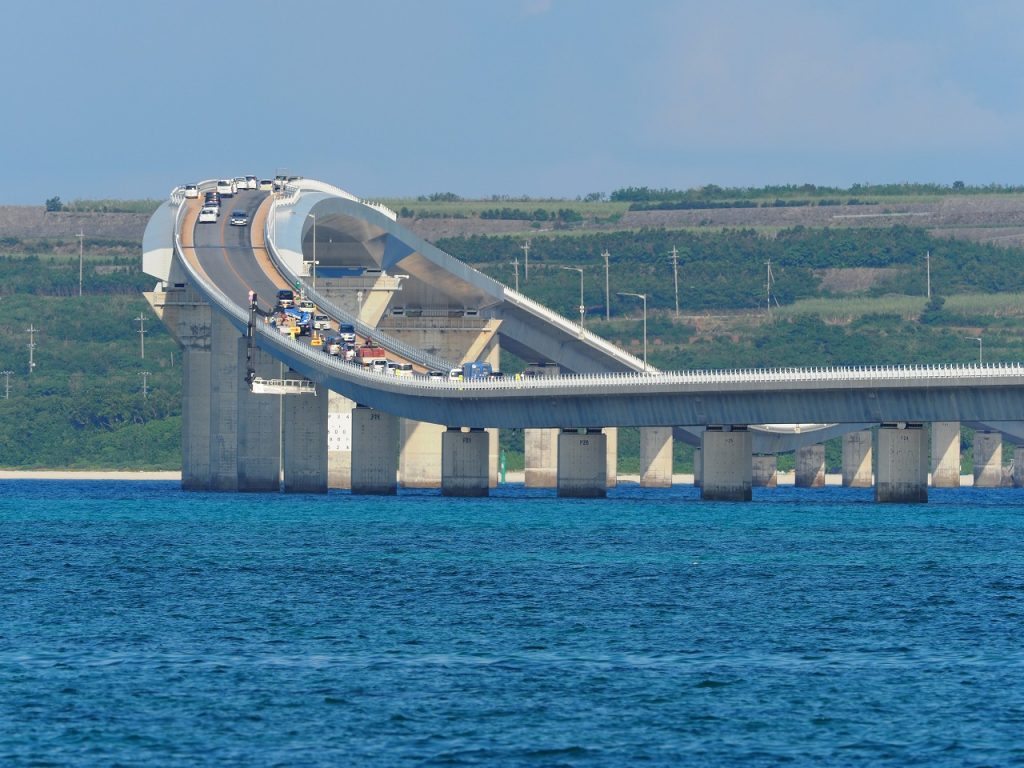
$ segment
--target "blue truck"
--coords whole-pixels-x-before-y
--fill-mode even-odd
[[[475,380],[486,379],[490,377],[492,373],[492,364],[484,362],[465,362],[462,367],[463,380]]]

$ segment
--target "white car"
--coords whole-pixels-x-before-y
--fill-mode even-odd
[[[199,190],[197,185],[193,184],[189,184],[184,186],[184,197],[188,199],[199,198]]]
[[[199,223],[216,223],[218,219],[219,209],[211,206],[208,206],[201,209],[198,219]]]
[[[252,175],[246,175],[245,179],[247,183],[247,189],[252,190],[258,190],[258,180],[256,176]]]
[[[227,179],[222,179],[217,182],[216,187],[216,192],[222,197],[229,197],[234,195],[236,190],[233,180]]]
[[[273,181],[268,179],[263,179],[258,182],[258,191],[273,191]]]
[[[321,314],[315,314],[313,320],[313,328],[316,330],[331,330],[330,318],[327,315]]]

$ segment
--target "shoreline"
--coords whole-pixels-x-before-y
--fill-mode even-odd
[[[18,470],[0,469],[0,480],[7,479],[86,480],[181,480],[181,471],[131,471],[103,470]]]

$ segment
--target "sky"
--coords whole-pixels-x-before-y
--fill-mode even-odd
[[[411,197],[445,191],[472,198],[500,195],[569,198],[631,186],[683,189],[710,184],[729,186],[919,182],[1024,184],[1024,44],[1024,4],[1014,0],[927,1],[737,0],[291,0],[285,2],[218,0],[50,0],[7,4],[0,58],[5,84],[0,96],[0,204],[39,205],[46,200],[163,198],[175,185],[223,176],[293,174],[325,180],[363,198]]]

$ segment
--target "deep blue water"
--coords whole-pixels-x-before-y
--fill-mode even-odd
[[[549,492],[507,486],[485,500],[444,499],[432,491],[390,497],[183,494],[175,483],[0,481],[0,765],[252,766],[363,765],[604,766],[667,765],[1003,766],[1024,762],[1024,490],[933,491],[927,506],[874,505],[870,490],[759,489],[749,504],[701,503],[692,487],[653,492],[622,485],[606,500],[558,500]]]

